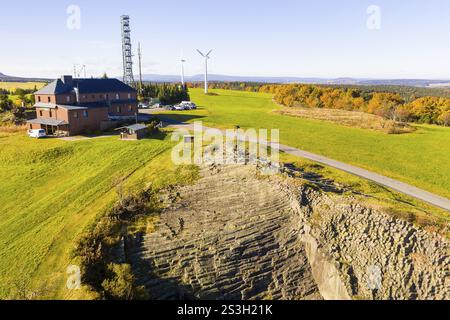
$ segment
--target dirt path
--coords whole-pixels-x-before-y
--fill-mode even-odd
[[[282,191],[267,180],[258,179],[255,175],[256,169],[249,166],[228,166],[224,167],[203,169],[201,178],[196,185],[183,188],[170,195],[178,194],[177,198],[169,199],[171,204],[161,215],[154,232],[144,236],[129,257],[140,280],[147,288],[154,299],[198,298],[203,299],[322,299],[316,285],[307,259],[304,245],[300,240],[299,234],[301,225],[298,214],[293,211],[290,201]]]

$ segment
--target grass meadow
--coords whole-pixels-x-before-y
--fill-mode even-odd
[[[80,292],[65,290],[66,268],[71,264],[76,264],[71,257],[71,251],[77,238],[117,201],[117,181],[123,181],[123,188],[129,191],[141,189],[150,182],[156,189],[171,184],[182,183],[186,176],[173,166],[170,157],[172,143],[168,138],[137,141],[120,141],[115,137],[68,142],[56,139],[33,140],[26,137],[24,133],[0,133],[0,299],[16,297],[20,294],[36,293],[42,298],[66,298],[79,297]]]
[[[191,99],[200,106],[199,110],[179,112],[164,112],[165,116],[188,121],[202,120],[205,125],[223,128],[232,128],[236,125],[246,128],[254,128],[279,129],[281,143],[322,155],[376,172],[446,197],[450,197],[450,128],[430,125],[414,125],[417,130],[412,133],[397,135],[392,135],[367,129],[355,128],[318,120],[287,116],[277,113],[283,108],[273,103],[271,95],[238,91],[212,90],[216,95],[205,95],[201,89],[190,89]]]

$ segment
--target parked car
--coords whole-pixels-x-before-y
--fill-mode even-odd
[[[176,105],[174,106],[174,110],[179,111],[183,111],[187,109],[182,105],[180,104],[181,105]]]
[[[197,106],[192,102],[188,101],[184,101],[179,105],[181,105],[187,110],[192,110],[197,109]]]
[[[139,103],[138,106],[139,109],[148,109],[150,108],[148,104],[144,103]]]
[[[185,101],[181,102],[178,106],[182,108],[182,110],[192,110],[197,108],[197,106],[193,103],[189,101]]]
[[[43,129],[32,129],[28,130],[28,136],[32,138],[43,138],[47,136],[45,130]]]

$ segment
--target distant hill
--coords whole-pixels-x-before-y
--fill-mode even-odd
[[[42,78],[29,78],[12,76],[6,75],[0,72],[0,82],[46,82],[50,81],[50,79]]]
[[[388,85],[406,86],[421,87],[450,88],[450,80],[408,79],[380,79],[348,78],[339,78],[289,77],[242,76],[225,75],[215,74],[209,74],[209,81],[216,82],[246,82],[269,83],[295,83],[316,84],[369,86]],[[143,74],[143,80],[147,82],[168,82],[166,83],[180,82],[180,75]],[[6,75],[0,72],[0,82],[48,82],[54,79],[42,78],[32,78],[12,76]],[[187,82],[200,82],[204,80],[204,74],[202,74],[184,77]],[[135,79],[139,78],[137,75]],[[122,77],[116,77],[119,79]]]
[[[291,77],[275,77],[253,76],[234,76],[214,74],[209,74],[209,81],[216,82],[249,82],[272,83],[298,83],[319,84],[342,85],[363,85],[367,86],[382,85],[395,85],[404,86],[427,87],[450,87],[450,80],[439,80],[417,79],[372,79],[350,78],[313,78]],[[180,82],[180,76],[175,75],[143,74],[143,80],[149,82]],[[204,75],[199,74],[192,76],[186,76],[185,79],[188,82],[199,82],[204,80]]]

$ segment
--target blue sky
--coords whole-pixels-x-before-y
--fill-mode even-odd
[[[87,65],[87,75],[99,76],[104,72],[114,76],[121,75],[120,15],[127,14],[131,16],[133,43],[142,42],[144,73],[179,74],[179,61],[183,49],[186,60],[186,74],[202,73],[202,61],[195,49],[214,49],[210,65],[211,73],[237,75],[323,77],[416,78],[450,78],[450,1],[444,0],[233,0],[222,1],[212,0],[157,1],[133,0],[124,1],[90,0],[49,0],[2,2],[2,18],[0,22],[0,72],[11,75],[56,77],[63,73],[71,74],[75,63]],[[67,29],[67,7],[73,4],[81,8],[81,30]],[[377,5],[381,10],[381,30],[370,30],[367,26],[369,5]]]

